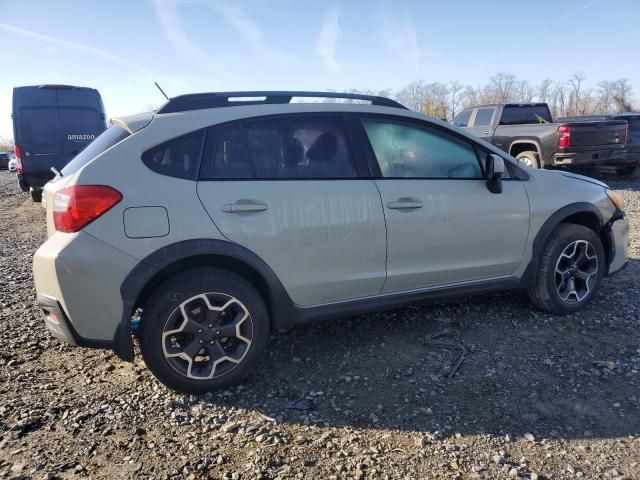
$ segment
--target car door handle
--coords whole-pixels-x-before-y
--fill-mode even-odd
[[[393,202],[389,202],[386,206],[390,209],[415,209],[423,207],[423,203],[417,200],[413,199],[400,199]]]
[[[268,209],[267,205],[262,203],[235,203],[233,204],[227,204],[222,206],[222,211],[228,213],[236,213],[257,212],[264,211]]]
[[[485,130],[484,135],[490,135],[493,133],[490,131],[486,131]]]

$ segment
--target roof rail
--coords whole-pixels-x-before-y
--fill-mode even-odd
[[[218,92],[189,94],[173,97],[158,110],[158,114],[179,112],[193,110],[246,105],[275,104],[283,104],[290,103],[293,97],[310,98],[330,98],[356,100],[369,101],[373,105],[407,109],[404,105],[385,97],[351,93],[296,91],[240,91],[238,92]]]

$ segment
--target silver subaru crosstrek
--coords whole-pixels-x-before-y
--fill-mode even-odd
[[[182,392],[203,392],[237,383],[255,366],[272,332],[302,323],[431,300],[515,288],[527,290],[534,306],[559,314],[574,312],[587,305],[604,277],[626,264],[629,228],[621,198],[597,180],[564,172],[529,169],[488,143],[436,119],[416,113],[385,97],[311,92],[238,92],[184,95],[171,99],[157,111],[113,120],[112,125],[45,186],[48,238],[34,256],[34,273],[38,301],[47,326],[55,336],[74,345],[110,348],[124,360],[133,360],[133,335],[138,336],[144,361],[161,382]],[[315,103],[306,97],[336,97],[348,102]]]

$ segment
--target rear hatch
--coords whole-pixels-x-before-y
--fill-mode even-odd
[[[609,120],[605,121],[572,122],[563,124],[571,127],[571,147],[604,147],[608,148],[615,147],[624,148],[626,138],[627,122],[620,120]]]

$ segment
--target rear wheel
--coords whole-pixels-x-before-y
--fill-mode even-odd
[[[267,308],[259,292],[243,278],[229,271],[210,268],[183,273],[162,284],[149,300],[143,312],[140,334],[141,351],[145,362],[154,375],[163,383],[174,390],[186,393],[203,393],[239,383],[255,366],[267,344],[270,332]]]
[[[581,225],[569,224],[561,224],[552,234],[541,256],[535,283],[529,290],[529,295],[533,303],[538,307],[553,313],[564,314],[574,312],[582,308],[594,295],[600,283],[605,268],[605,255],[604,248],[600,239],[596,233],[590,229]]]
[[[616,173],[621,176],[632,176],[635,172],[637,167],[635,166],[626,166],[624,167],[617,167],[616,169]]]
[[[520,153],[515,157],[522,163],[530,167],[535,168],[540,168],[540,164],[537,152],[531,151],[525,151]]]
[[[33,202],[38,202],[38,203],[42,201],[42,191],[40,190],[31,190],[30,192]]]

